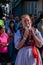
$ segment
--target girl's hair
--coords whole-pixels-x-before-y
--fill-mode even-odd
[[[9,24],[9,27],[11,23],[15,23],[14,22],[12,19]]]
[[[12,33],[14,31],[15,32],[16,32],[15,25],[13,20],[11,20],[9,24],[9,27]],[[12,24],[13,23],[14,24],[13,29],[12,31],[11,23]]]
[[[25,14],[21,16],[21,19],[26,17],[27,15],[30,19],[31,17],[27,14]]]

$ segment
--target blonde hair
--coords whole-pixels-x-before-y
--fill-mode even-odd
[[[24,16],[26,15],[23,15],[22,14],[21,19],[26,17]]]
[[[27,14],[25,14],[21,16],[21,19],[27,17],[29,17],[31,20],[31,17]]]

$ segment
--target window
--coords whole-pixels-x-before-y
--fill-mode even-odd
[[[37,12],[37,2],[35,0],[33,3],[33,10],[34,8],[33,12],[36,16]]]

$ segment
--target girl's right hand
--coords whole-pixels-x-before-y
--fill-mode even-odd
[[[23,36],[26,38],[28,37],[29,33],[28,29],[27,31],[26,29]]]

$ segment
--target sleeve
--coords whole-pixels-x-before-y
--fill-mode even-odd
[[[43,39],[41,33],[36,29],[35,35],[40,39],[41,47],[43,44]]]
[[[11,33],[9,28],[7,31],[8,35],[9,34]]]
[[[10,41],[10,39],[7,33],[6,35],[7,39],[7,43],[11,42]]]
[[[8,35],[7,42],[8,44],[10,41],[10,39]]]
[[[14,35],[14,41],[15,47],[17,50],[17,47],[21,39],[21,36],[20,31],[17,31]]]

